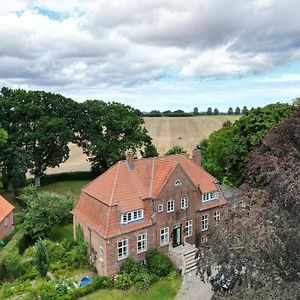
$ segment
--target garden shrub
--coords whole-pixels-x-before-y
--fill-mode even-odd
[[[157,275],[147,272],[141,272],[135,276],[134,281],[136,284],[137,290],[140,292],[144,291],[150,288],[151,285],[159,280],[159,278]]]
[[[133,281],[136,281],[133,279],[141,273],[147,272],[147,270],[145,266],[141,263],[135,261],[132,257],[128,257],[121,266],[120,269],[120,274],[126,274],[130,276]]]
[[[24,274],[24,267],[21,262],[21,258],[18,252],[17,251],[13,251],[9,253],[7,253],[1,257],[0,270],[0,280],[7,279],[13,279],[23,274]]]
[[[129,275],[125,273],[118,275],[114,283],[114,286],[119,289],[126,290],[130,288],[133,284],[133,282],[130,275]]]
[[[169,257],[162,253],[157,250],[152,250],[148,251],[145,258],[146,260],[146,266],[150,272],[160,277],[162,277],[168,275],[171,271],[175,269],[175,268],[172,262]]]

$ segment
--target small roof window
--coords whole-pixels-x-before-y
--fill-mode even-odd
[[[181,185],[181,181],[180,180],[176,180],[175,182],[175,186]]]

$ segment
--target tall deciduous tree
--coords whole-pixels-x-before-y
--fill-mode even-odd
[[[6,142],[7,138],[7,132],[2,128],[1,127],[1,123],[0,126],[0,145],[2,145]]]
[[[196,106],[193,110],[193,115],[196,115],[194,116],[199,115],[199,112],[197,107]]]
[[[235,115],[240,115],[241,113],[241,111],[239,107],[236,107],[235,111]]]
[[[214,110],[214,115],[219,115],[219,111],[216,107]]]
[[[248,108],[245,106],[243,106],[242,113],[243,115],[247,113],[248,112]]]
[[[261,143],[262,139],[269,129],[273,127],[281,121],[292,115],[294,110],[292,105],[276,103],[262,108],[253,109],[230,126],[221,128],[221,129],[211,134],[207,140],[203,141],[200,145],[202,152],[202,164],[204,168],[215,176],[221,181],[228,184],[238,185],[243,182],[243,175],[245,166],[248,160],[250,151]]]
[[[232,107],[229,107],[228,111],[228,115],[232,115],[233,114],[233,110]]]
[[[94,100],[89,100],[81,105],[81,111],[78,115],[76,132],[77,144],[82,147],[84,151],[88,156],[91,163],[93,171],[98,175],[119,160],[125,157],[125,151],[130,148],[135,149],[143,149],[151,146],[151,140],[144,125],[144,121],[142,117],[136,115],[133,108],[119,103],[106,103],[102,101]]]
[[[210,106],[207,110],[207,115],[212,115],[212,108]]]
[[[60,95],[38,91],[13,90],[2,87],[0,101],[1,106],[0,113],[1,118],[4,119],[3,126],[7,131],[9,135],[6,145],[0,149],[0,159],[2,162],[2,170],[7,180],[9,186],[16,182],[16,179],[22,177],[28,169],[35,176],[36,186],[40,186],[40,177],[48,167],[53,167],[57,166],[68,158],[69,153],[68,142],[72,141],[74,125],[74,115],[77,114],[76,108],[79,106],[75,102]]]

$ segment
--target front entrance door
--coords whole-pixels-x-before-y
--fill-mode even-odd
[[[181,245],[181,225],[175,225],[173,228],[173,247],[177,247],[177,246]]]

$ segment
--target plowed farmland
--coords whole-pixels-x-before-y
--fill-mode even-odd
[[[153,139],[153,141],[161,156],[172,147],[175,145],[181,146],[190,153],[195,146],[202,140],[210,135],[214,131],[222,127],[222,124],[227,120],[233,122],[239,118],[236,116],[200,116],[196,117],[145,117],[145,125],[150,135]],[[86,157],[80,148],[73,144],[70,144],[70,158],[58,168],[48,169],[47,174],[54,173],[77,171],[84,171],[89,170],[89,164]]]

